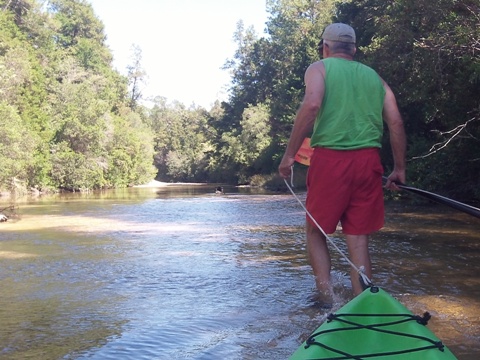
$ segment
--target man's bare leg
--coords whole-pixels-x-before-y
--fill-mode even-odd
[[[370,280],[372,275],[371,263],[368,246],[368,242],[369,240],[368,235],[346,235],[346,241],[349,253],[350,259],[357,268],[364,267],[364,273]],[[362,286],[359,279],[359,274],[352,267],[351,272],[351,280],[353,292],[355,296],[359,295],[363,290]]]
[[[332,300],[333,293],[330,275],[331,267],[331,260],[325,237],[322,233],[316,226],[312,225],[307,221],[306,227],[307,247],[308,254],[311,267],[312,267],[315,278],[317,289],[326,302]]]

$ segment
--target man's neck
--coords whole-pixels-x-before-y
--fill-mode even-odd
[[[337,58],[341,58],[347,60],[351,60],[349,61],[353,60],[353,57],[350,55],[342,53],[336,53],[331,55],[328,57]]]

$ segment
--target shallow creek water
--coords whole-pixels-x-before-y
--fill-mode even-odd
[[[19,217],[0,224],[0,359],[286,359],[326,317],[326,312],[313,306],[314,282],[306,257],[303,228],[304,212],[291,195],[266,193],[247,189],[225,188],[227,194],[215,195],[212,186],[169,186],[160,188],[135,188],[97,193],[39,198],[17,204]],[[428,325],[461,360],[480,359],[480,220],[439,206],[409,205],[405,202],[387,203],[386,227],[373,236],[371,245],[375,283],[396,297],[414,313],[430,312],[433,316]],[[351,299],[347,262],[332,250],[337,309]],[[332,235],[339,247],[345,251],[342,234]]]

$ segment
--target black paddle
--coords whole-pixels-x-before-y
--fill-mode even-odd
[[[480,209],[448,198],[440,195],[423,190],[416,188],[397,183],[395,184],[402,189],[416,194],[422,196],[431,200],[451,207],[455,209],[466,213],[475,217],[480,218]],[[386,181],[388,177],[383,177],[383,180]]]

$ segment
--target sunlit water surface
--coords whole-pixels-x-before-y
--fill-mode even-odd
[[[326,317],[326,312],[313,304],[314,281],[306,259],[303,229],[304,211],[291,195],[262,193],[246,189],[226,188],[226,195],[216,195],[210,186],[191,187],[136,188],[84,195],[78,194],[38,199],[18,204],[19,218],[0,225],[0,359],[286,359]],[[376,284],[387,290],[415,313],[429,312],[434,316],[428,325],[460,359],[471,360],[480,358],[480,220],[439,207],[407,206],[402,202],[387,205],[387,226],[373,237],[371,246]],[[332,252],[337,309],[351,298],[347,263],[339,254]],[[346,252],[340,233],[333,236],[339,247]]]

